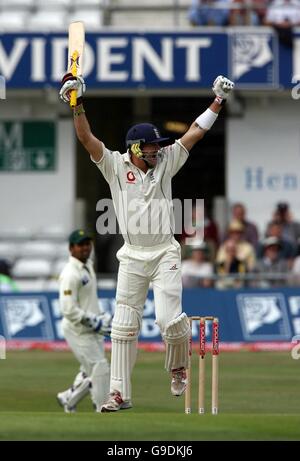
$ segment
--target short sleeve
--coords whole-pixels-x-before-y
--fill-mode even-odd
[[[100,161],[96,162],[91,158],[91,160],[99,169],[103,175],[106,181],[109,183],[113,182],[115,178],[117,170],[117,166],[118,162],[121,158],[121,154],[120,153],[116,151],[112,151],[106,148],[104,144],[102,142],[103,150],[103,155]]]
[[[78,301],[78,282],[75,277],[68,273],[61,276],[60,280],[59,301],[61,311],[62,315],[68,319],[71,323],[77,324],[81,321],[84,311],[80,307]]]
[[[176,140],[175,143],[165,148],[164,149],[167,161],[167,170],[169,173],[172,178],[185,163],[188,158],[189,154],[189,153],[185,147],[183,146],[179,140]]]

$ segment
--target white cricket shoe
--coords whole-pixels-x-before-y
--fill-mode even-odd
[[[173,369],[172,372],[171,391],[172,395],[176,396],[180,396],[185,392],[187,384],[186,370],[184,368],[180,368],[178,369]]]
[[[76,412],[76,408],[75,406],[71,407],[68,406],[68,402],[71,396],[72,392],[71,388],[57,394],[57,400],[60,406],[64,408],[65,413],[72,413]]]
[[[118,391],[114,391],[109,394],[109,396],[108,400],[106,403],[101,406],[100,410],[96,410],[99,412],[114,412],[119,410],[123,410],[132,408],[132,404],[131,401],[124,401],[121,396],[121,393]]]

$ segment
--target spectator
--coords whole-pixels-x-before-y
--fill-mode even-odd
[[[17,285],[13,279],[11,277],[10,267],[9,263],[5,260],[0,260],[0,293],[14,292],[18,291],[18,289]]]
[[[229,24],[232,25],[253,25],[255,26],[261,23],[260,16],[261,18],[261,13],[260,9],[256,10],[249,7],[253,4],[247,0],[231,0],[232,9],[230,9]]]
[[[258,241],[258,231],[256,225],[246,219],[246,209],[245,207],[242,203],[238,202],[234,204],[233,205],[231,210],[232,212],[232,220],[234,220],[241,223],[243,227],[243,231],[242,238],[250,243],[256,248]]]
[[[300,5],[299,0],[274,0],[267,9],[264,24],[266,25],[273,26],[277,31],[280,40],[282,44],[292,47],[293,43],[292,32],[292,27],[296,26],[300,24],[300,11],[299,7]]]
[[[187,15],[191,25],[196,26],[204,26],[208,25],[213,26],[223,26],[228,24],[229,18],[229,14],[228,5],[231,0],[192,0],[192,4]],[[223,5],[224,9],[219,7]],[[216,6],[216,8],[213,7]]]
[[[219,231],[217,223],[214,221],[208,212],[206,208],[205,207],[204,229],[204,238],[206,243],[208,247],[208,255],[210,259],[210,261],[214,261],[216,256],[217,249],[219,245],[220,241],[219,236]]]
[[[270,287],[286,285],[287,280],[285,276],[280,277],[280,275],[288,273],[289,269],[287,261],[283,259],[280,255],[280,240],[276,237],[267,237],[263,242],[263,257],[259,259],[255,268],[255,272],[258,274],[262,274],[262,279],[259,280],[258,285],[261,287]]]
[[[228,238],[224,244],[223,250],[224,254],[222,260],[216,263],[215,269],[216,273],[219,277],[215,284],[216,288],[220,289],[231,288],[239,288],[245,285],[245,279],[242,277],[233,277],[234,274],[242,275],[247,272],[247,266],[246,262],[238,257],[238,246],[237,242],[233,239]]]
[[[200,287],[209,287],[213,286],[213,266],[211,262],[207,261],[207,255],[208,247],[206,243],[202,242],[197,245],[190,246],[189,248],[191,255],[188,259],[184,260],[182,264],[182,275],[183,287],[187,288]]]
[[[255,250],[253,246],[243,238],[244,228],[243,224],[240,222],[235,220],[230,223],[228,230],[229,239],[235,241],[237,246],[237,256],[238,260],[242,261],[246,265],[247,271],[251,271],[254,267],[256,262]],[[223,263],[226,259],[226,245],[227,239],[220,247],[217,253],[216,263],[220,264],[218,263]]]
[[[282,225],[282,238],[292,243],[292,245],[296,246],[300,237],[300,222],[294,221],[291,213],[289,208],[289,204],[284,202],[279,202],[277,206],[273,216],[273,220]]]
[[[296,254],[296,246],[289,241],[283,238],[283,227],[281,223],[277,221],[273,221],[269,223],[266,233],[266,237],[275,237],[279,240],[280,246],[280,258],[288,261],[289,268],[291,266],[294,258]],[[257,254],[258,258],[262,258],[264,248],[262,243],[259,243],[257,249]]]
[[[293,262],[291,270],[291,276],[290,280],[292,285],[300,286],[300,255],[298,255]]]
[[[269,25],[278,27],[283,28],[289,28],[300,24],[300,11],[299,9],[300,5],[299,0],[273,0],[267,9],[265,19],[265,25]]]
[[[183,232],[181,236],[180,241],[182,248],[183,253],[182,254],[184,258],[188,256],[184,251],[189,248],[184,244],[187,237],[191,238],[195,237],[196,239],[200,237],[204,238],[207,246],[207,256],[210,261],[214,261],[216,254],[217,249],[219,245],[219,231],[217,223],[211,218],[206,208],[204,210],[204,218],[203,215],[203,210],[201,207],[197,208],[193,205],[192,212],[192,229],[184,228]]]

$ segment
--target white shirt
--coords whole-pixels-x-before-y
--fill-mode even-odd
[[[81,320],[84,314],[88,312],[100,315],[97,293],[97,282],[92,262],[90,259],[84,264],[76,258],[70,256],[69,260],[62,272],[59,278],[59,283],[60,287],[59,292],[59,300],[61,312],[64,318],[63,321],[63,325],[66,325],[78,334],[92,332],[89,328],[81,324]]]
[[[110,151],[103,145],[103,156],[99,162],[95,162],[109,184],[116,214],[125,242],[133,246],[152,247],[170,241],[174,233],[174,216],[172,206],[172,196],[171,181],[173,177],[185,163],[188,157],[188,151],[178,140],[172,145],[161,149],[161,154],[156,166],[145,173],[134,165],[131,161],[129,153],[121,154],[117,151]]]
[[[183,285],[185,287],[194,287],[199,286],[199,282],[200,282],[202,278],[210,278],[213,274],[213,267],[210,262],[206,262],[198,263],[192,260],[184,260],[182,263],[182,267],[181,269]]]
[[[267,10],[266,17],[267,22],[270,22],[274,24],[279,24],[286,20],[288,20],[292,24],[298,24],[300,21],[300,2],[297,0],[290,0],[288,3],[284,0],[274,0]]]

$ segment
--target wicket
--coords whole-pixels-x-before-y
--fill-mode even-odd
[[[189,353],[187,373],[187,386],[185,394],[185,413],[190,414],[192,410],[191,405],[191,394],[192,354],[193,350],[192,341],[192,321],[199,321],[199,359],[198,382],[198,414],[205,414],[205,369],[206,347],[206,336],[205,331],[206,321],[212,321],[212,396],[211,411],[213,415],[218,414],[218,369],[219,365],[218,361],[219,351],[219,319],[211,316],[202,317],[198,316],[189,317],[191,331],[189,349]]]

